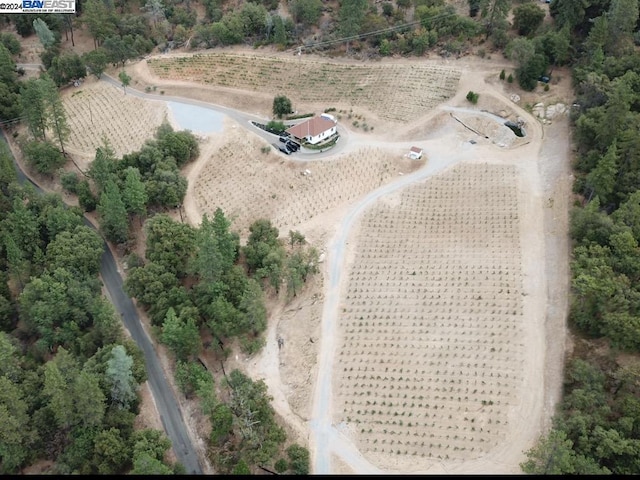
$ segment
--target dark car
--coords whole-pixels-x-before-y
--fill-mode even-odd
[[[295,152],[299,150],[300,146],[301,145],[291,140],[289,140],[284,144],[293,152]]]
[[[285,145],[279,145],[279,147],[278,147],[280,151],[288,155],[292,152],[286,147],[288,146]]]
[[[285,137],[281,136],[279,139],[279,141],[284,143],[288,142],[288,139]]]

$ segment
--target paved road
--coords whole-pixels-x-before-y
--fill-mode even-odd
[[[185,426],[180,407],[167,381],[156,353],[148,336],[143,328],[132,300],[124,292],[122,279],[111,251],[105,241],[100,270],[103,282],[108,292],[109,297],[115,308],[121,315],[125,326],[138,346],[143,349],[149,384],[166,433],[171,442],[178,461],[185,467],[185,471],[190,474],[203,474],[202,469]],[[14,158],[13,159],[18,175],[18,179],[21,183],[28,182],[32,183],[38,191],[42,191],[39,186],[26,176]],[[96,228],[85,216],[85,223],[94,229]],[[0,130],[1,140],[7,142],[4,132]]]

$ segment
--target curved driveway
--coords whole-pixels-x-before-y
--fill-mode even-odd
[[[189,98],[155,94],[143,92],[128,86],[125,94],[148,100],[153,100],[165,102],[173,102],[200,107],[219,112],[227,116],[236,121],[241,125],[267,141],[271,144],[278,142],[278,136],[257,127],[251,123],[253,121],[261,123],[265,123],[269,120],[262,117],[246,113],[233,109],[210,103]],[[342,138],[329,150],[322,152],[305,153],[300,151],[292,154],[286,157],[299,161],[304,161],[317,160],[325,157],[334,155],[341,152],[345,144],[344,137],[348,134],[342,127],[338,126],[338,130]],[[122,82],[104,73],[100,79],[121,89],[122,87]]]

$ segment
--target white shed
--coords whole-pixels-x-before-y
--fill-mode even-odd
[[[412,146],[409,153],[409,157],[414,160],[416,160],[421,159],[423,152],[423,150],[418,147],[414,146]]]

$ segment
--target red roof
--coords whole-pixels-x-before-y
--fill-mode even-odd
[[[299,138],[303,138],[308,136],[313,137],[318,135],[334,127],[335,123],[325,118],[319,117],[313,117],[313,118],[293,126],[285,131],[289,133],[295,137]]]
[[[419,153],[417,154],[422,153],[422,149],[418,148],[419,147],[412,146],[410,150],[412,152],[417,153]]]

